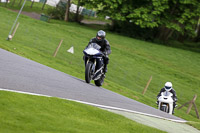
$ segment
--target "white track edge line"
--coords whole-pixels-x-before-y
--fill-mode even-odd
[[[134,111],[126,109],[115,107],[102,105],[86,102],[77,100],[65,98],[58,97],[58,98],[66,100],[74,101],[76,102],[85,104],[94,106],[102,108],[117,110],[122,111],[133,113],[134,113],[147,116],[158,118],[168,120],[175,122],[184,123],[188,121],[183,120],[179,120],[171,119],[155,115],[144,113],[136,111]],[[19,93],[24,94],[34,95],[38,96],[51,97],[55,97],[53,96],[46,95],[34,93],[21,91],[6,89],[0,88],[1,91],[6,91]]]

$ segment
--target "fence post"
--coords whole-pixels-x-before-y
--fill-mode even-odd
[[[198,119],[200,119],[200,117],[198,111],[198,110],[195,103],[193,103],[194,107],[195,107],[195,111]]]
[[[191,112],[192,105],[194,105],[195,111],[198,119],[200,119],[200,118],[197,107],[196,106],[195,101],[197,97],[197,94],[195,94],[192,100],[184,104],[178,108],[176,109],[180,109],[188,104],[189,104],[189,106],[186,113],[189,114],[190,110]]]
[[[16,30],[17,30],[20,23],[18,22],[12,34],[12,36],[11,41],[14,36],[16,32]]]
[[[178,110],[190,103],[190,101],[177,108]]]
[[[197,95],[195,94],[192,100],[189,105],[189,106],[187,110],[187,114],[189,114],[191,110],[192,106],[195,101],[197,97]]]
[[[58,51],[63,41],[63,38],[60,42],[53,55],[53,57],[56,57]]]
[[[147,84],[142,93],[144,95],[152,79],[152,76],[151,76],[148,82],[147,83]]]

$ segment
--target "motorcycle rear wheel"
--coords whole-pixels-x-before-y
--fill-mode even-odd
[[[86,64],[85,73],[85,79],[86,83],[90,83],[91,80],[92,68],[93,63],[92,62],[88,62],[87,66]]]

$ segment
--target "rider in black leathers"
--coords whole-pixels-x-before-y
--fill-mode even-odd
[[[107,64],[109,63],[109,59],[108,56],[111,52],[111,50],[109,42],[105,39],[106,35],[106,34],[103,30],[99,30],[101,31],[98,31],[96,37],[95,37],[91,39],[86,47],[86,48],[92,43],[96,43],[100,46],[101,46],[100,52],[101,51],[104,55],[104,61],[105,67],[104,65],[104,70],[103,70],[105,74],[107,71]],[[86,57],[84,57],[84,60],[87,61]]]

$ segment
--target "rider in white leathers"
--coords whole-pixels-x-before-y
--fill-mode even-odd
[[[157,96],[157,100],[161,95],[161,93],[167,91],[172,93],[174,95],[172,97],[174,102],[173,105],[173,112],[172,112],[174,115],[174,108],[177,106],[176,103],[178,99],[177,98],[176,92],[175,91],[172,87],[172,83],[170,82],[166,82],[165,85],[165,87],[161,89],[158,95]],[[158,102],[157,103],[158,105]]]

